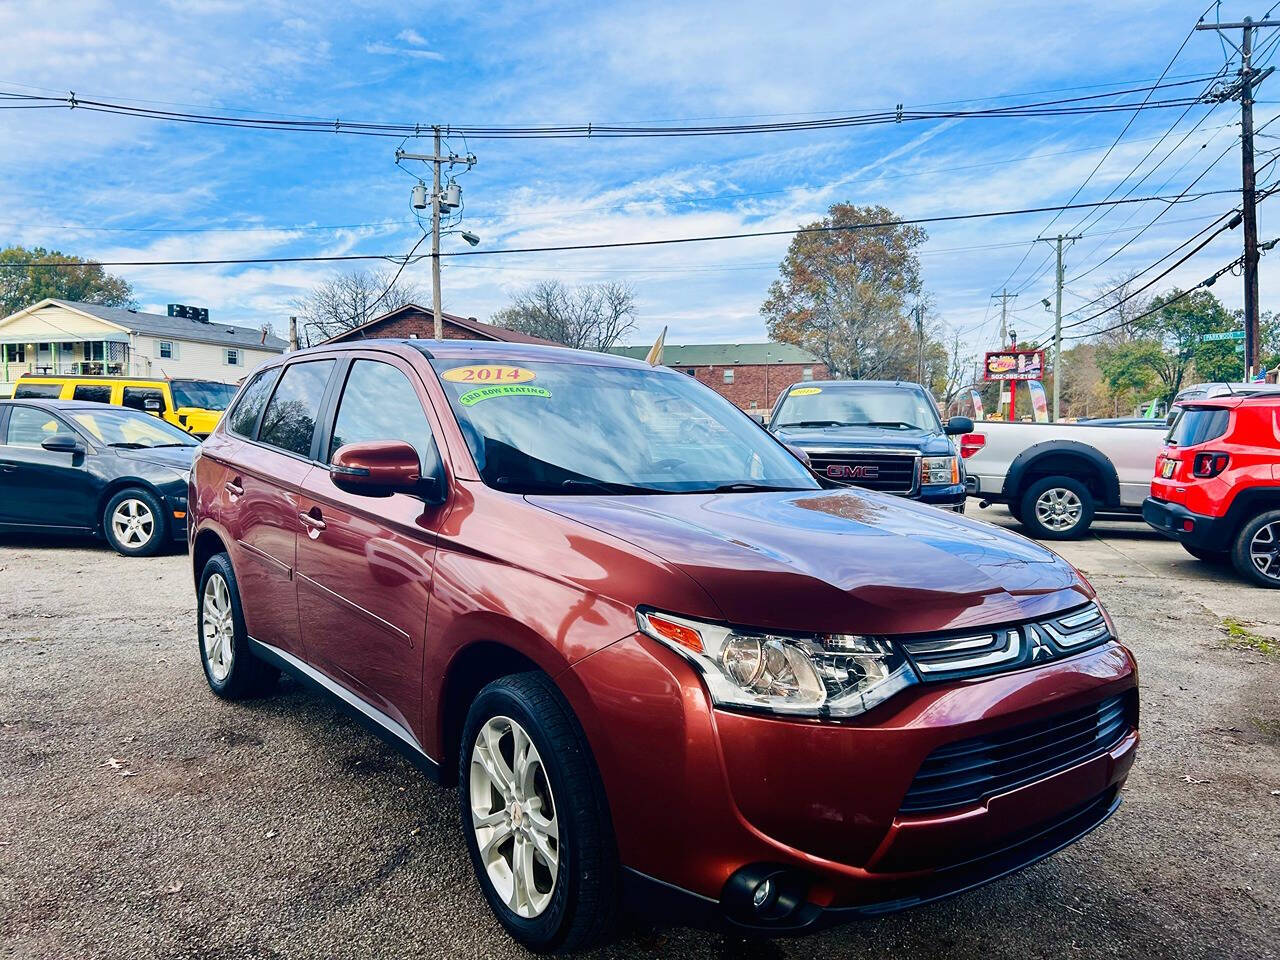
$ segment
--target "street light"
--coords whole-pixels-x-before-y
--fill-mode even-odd
[[[480,238],[475,234],[469,231],[462,231],[460,234],[463,240],[473,247],[477,246],[480,242]]]

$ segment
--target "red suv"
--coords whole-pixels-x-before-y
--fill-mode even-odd
[[[266,691],[281,669],[329,693],[439,781],[457,784],[464,832],[480,887],[506,930],[532,949],[572,949],[604,935],[620,906],[644,903],[671,919],[785,933],[900,909],[968,889],[1043,858],[1096,827],[1114,811],[1138,744],[1136,667],[1086,581],[1057,555],[1005,530],[868,490],[825,488],[784,445],[711,390],[679,372],[595,353],[487,342],[370,340],[289,354],[254,373],[197,457],[189,495],[201,662],[214,693],[232,699]]]
[[[1157,459],[1150,497],[1144,502],[1143,515],[1149,524],[1180,543],[1197,558],[1219,562],[1231,561],[1242,575],[1265,587],[1280,588],[1280,397],[1273,393],[1241,396],[1221,396],[1184,405],[1171,426],[1165,449]]]

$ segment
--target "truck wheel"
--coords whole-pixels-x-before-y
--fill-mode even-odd
[[[500,678],[482,689],[468,712],[460,750],[459,791],[464,835],[479,885],[499,921],[515,939],[534,952],[570,952],[605,938],[611,930],[616,910],[618,871],[614,840],[603,785],[580,725],[550,678],[533,672]]]
[[[1258,515],[1244,525],[1237,536],[1232,553],[1233,563],[1239,573],[1257,585],[1272,588],[1280,588],[1280,510],[1271,510]]]
[[[1216,564],[1225,564],[1231,562],[1231,550],[1212,550],[1183,543],[1182,545],[1187,552],[1197,559],[1207,563]]]
[[[1032,484],[1022,496],[1020,506],[1020,522],[1037,539],[1062,540],[1077,538],[1083,535],[1091,524],[1095,511],[1094,499],[1088,488],[1078,480],[1063,475],[1044,478]]]

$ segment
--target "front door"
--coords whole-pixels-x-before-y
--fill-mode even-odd
[[[446,507],[427,505],[420,497],[400,493],[382,498],[347,493],[334,485],[326,469],[318,466],[302,481],[300,507],[306,532],[298,538],[298,590],[301,631],[308,655],[318,667],[416,737],[420,718],[423,644],[438,530]],[[361,353],[350,364],[322,459],[327,462],[338,448],[348,443],[379,440],[406,440],[418,450],[424,475],[439,471],[439,455],[426,411],[427,397],[417,373],[407,364],[386,354]]]
[[[16,405],[10,408],[7,433],[0,445],[0,522],[26,524],[56,528],[90,530],[98,523],[96,483],[85,461],[94,454],[44,450],[41,443],[56,434],[70,435],[83,444],[82,440],[69,425],[47,409]]]

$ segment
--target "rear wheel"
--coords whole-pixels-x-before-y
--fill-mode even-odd
[[[1272,510],[1261,514],[1244,524],[1236,538],[1232,552],[1233,563],[1239,573],[1258,585],[1271,588],[1280,588],[1280,510]]]
[[[1185,550],[1195,558],[1204,562],[1214,564],[1225,564],[1231,562],[1231,550],[1213,550],[1191,545],[1186,543],[1181,543]]]
[[[279,672],[275,667],[260,660],[250,650],[234,571],[227,553],[218,553],[208,559],[201,576],[197,612],[197,627],[201,662],[210,688],[221,698],[235,700],[255,696],[269,691],[278,679]]]
[[[523,673],[493,681],[480,692],[469,711],[461,743],[459,785],[463,829],[477,879],[495,915],[512,936],[533,951],[573,951],[606,937],[616,913],[618,869],[613,836],[602,784],[581,728],[553,682],[541,673]]]
[[[1095,516],[1095,501],[1087,486],[1075,478],[1063,476],[1052,476],[1036,481],[1022,494],[1019,520],[1037,539],[1062,540],[1078,538],[1086,532]]]

